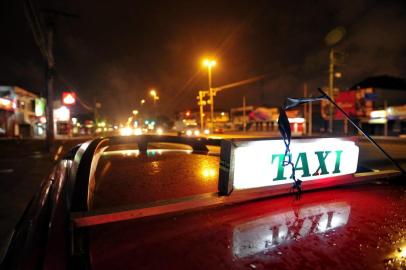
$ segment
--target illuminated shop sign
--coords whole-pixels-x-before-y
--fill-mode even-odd
[[[54,121],[69,121],[70,117],[70,110],[66,106],[62,106],[59,108],[54,110]]]
[[[64,105],[74,105],[76,102],[76,94],[73,92],[63,92],[62,97],[62,101]]]
[[[242,140],[240,141],[225,141],[222,146],[221,158],[219,191],[223,194],[228,194],[233,190],[237,190],[262,187],[273,186],[292,183],[292,166],[284,166],[284,162],[289,157],[285,157],[285,146],[282,140],[262,140],[248,141]],[[351,174],[355,173],[357,168],[359,149],[352,140],[333,138],[322,138],[320,139],[302,139],[292,140],[290,147],[291,153],[291,159],[294,165],[296,178],[305,181],[316,180],[325,178]]]
[[[4,98],[0,98],[0,109],[5,110],[10,110],[10,111],[14,109],[13,104],[13,102],[9,99]]]
[[[36,98],[35,101],[35,115],[38,117],[44,116],[45,114],[45,112],[46,100],[42,98]]]

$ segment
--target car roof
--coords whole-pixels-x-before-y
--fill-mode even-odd
[[[213,191],[220,187],[219,175],[226,166],[218,154],[211,153],[203,144],[207,142],[220,147],[219,141],[203,141],[198,138],[185,140],[191,149],[171,149],[166,147],[146,147],[161,140],[157,137],[129,138],[128,142],[137,142],[139,148],[132,148],[127,145],[119,144],[110,139],[110,146],[106,147],[107,140],[98,141],[90,172],[96,159],[95,185],[90,210],[73,210],[71,217],[77,232],[86,234],[88,252],[93,269],[159,269],[165,268],[222,269],[312,268],[319,266],[347,269],[366,268],[381,268],[402,261],[402,250],[406,249],[406,232],[403,225],[406,220],[402,214],[406,209],[405,187],[374,179],[373,175],[385,177],[385,173],[373,172],[355,176],[369,181],[345,186],[323,185],[317,191],[307,190],[298,201],[282,184],[275,193],[257,190],[246,192],[236,190],[229,197]],[[235,141],[221,142],[221,155],[225,145],[235,144]],[[165,139],[171,143],[180,141],[172,137]],[[351,176],[346,183],[359,181]],[[338,181],[331,178],[324,183]]]
[[[192,150],[178,149],[173,145],[165,145],[165,149],[151,149],[143,153],[136,149],[130,150],[119,150],[105,151],[101,156],[98,162],[95,175],[96,179],[92,209],[100,209],[126,205],[137,204],[170,199],[217,191],[217,183],[219,167],[219,156],[208,154],[192,154]]]
[[[293,196],[285,196],[229,206],[223,206],[205,210],[167,215],[100,225],[89,228],[90,255],[93,269],[162,269],[163,266],[168,269],[295,269],[333,268],[342,269],[379,269],[395,264],[405,246],[406,231],[404,226],[406,207],[405,187],[380,182],[375,183],[327,189],[305,193],[300,200],[295,200]]]

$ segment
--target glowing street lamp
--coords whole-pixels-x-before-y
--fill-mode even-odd
[[[159,96],[157,95],[157,91],[153,89],[151,90],[150,91],[150,95],[151,95],[153,99],[154,105],[155,106],[157,100],[159,100]]]
[[[141,106],[146,102],[145,99],[142,99],[140,102]]]
[[[204,59],[203,62],[203,66],[207,67],[208,71],[208,84],[209,88],[210,106],[210,110],[211,126],[213,130],[214,124],[214,92],[212,88],[212,80],[211,71],[212,67],[216,66],[217,63],[216,60],[210,59]]]
[[[217,64],[215,60],[208,59],[204,59],[203,61],[203,65],[210,68],[215,66]]]

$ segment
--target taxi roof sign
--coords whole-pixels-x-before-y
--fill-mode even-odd
[[[223,141],[221,149],[220,160],[219,194],[228,195],[234,190],[238,190],[274,186],[293,183],[292,170],[291,166],[286,166],[286,159],[285,146],[282,140],[278,139],[257,139],[253,140]],[[292,140],[290,147],[291,151],[291,158],[294,163],[295,174],[296,178],[302,181],[308,181],[351,174],[356,173],[358,162],[359,149],[353,140],[342,138],[319,138],[317,139],[300,139]]]
[[[91,169],[95,167],[100,156],[109,146],[121,144],[137,143],[140,151],[147,151],[149,142],[167,142],[187,144],[193,148],[193,153],[209,153],[207,145],[221,146],[218,186],[218,192],[204,193],[191,196],[155,201],[133,205],[126,205],[102,209],[86,209],[78,208],[72,211],[71,216],[74,227],[78,228],[155,216],[245,202],[272,197],[288,193],[292,186],[293,181],[289,180],[289,172],[286,167],[281,175],[287,179],[274,180],[278,175],[278,169],[265,181],[277,181],[276,185],[268,185],[263,186],[256,183],[256,187],[241,187],[235,188],[235,159],[239,152],[238,148],[263,145],[256,143],[275,143],[283,145],[283,140],[273,139],[254,139],[224,140],[193,138],[183,138],[175,136],[142,135],[131,137],[124,137],[120,136],[95,140],[90,143],[82,145],[76,156],[80,164],[84,163],[85,165],[77,167],[84,171],[90,171],[79,175],[84,175],[83,196],[79,202],[85,205],[92,201],[93,191],[89,190],[95,186],[88,181],[93,181],[95,170]],[[390,170],[363,172],[355,172],[358,160],[358,148],[351,138],[324,138],[320,139],[302,139],[292,140],[292,144],[301,143],[292,148],[293,161],[297,168],[298,175],[303,182],[304,191],[313,190],[347,184],[354,184],[379,179],[399,176],[400,172],[396,170]],[[86,153],[91,153],[95,158],[82,160],[81,156]],[[307,173],[305,158],[308,162],[309,180],[301,176]],[[316,169],[320,175],[314,175],[314,159],[319,163]],[[297,153],[295,149],[303,150],[306,154]],[[272,151],[268,161],[272,166]],[[341,172],[336,171],[338,158],[340,160],[338,168]],[[279,164],[278,155],[273,162]],[[312,149],[313,146],[322,147],[322,149]],[[265,148],[259,147],[259,151],[265,152]],[[352,151],[353,155],[349,155],[344,151]],[[343,159],[352,157],[352,162]],[[255,165],[255,160],[251,160],[251,166]],[[299,163],[295,160],[300,156]],[[288,181],[285,184],[278,181]],[[308,155],[315,155],[311,159]],[[340,150],[337,146],[343,146]],[[344,163],[352,165],[348,167]],[[313,176],[318,178],[309,179]]]

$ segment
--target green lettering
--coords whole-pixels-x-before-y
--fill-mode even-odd
[[[303,172],[302,176],[300,177],[307,177],[311,176],[309,170],[308,162],[306,153],[304,152],[300,153],[299,153],[298,157],[295,163],[295,171],[302,170]],[[302,167],[298,167],[299,161],[301,161]],[[290,178],[293,178],[293,174],[292,177]]]
[[[313,176],[318,175],[322,175],[328,174],[328,172],[326,166],[325,161],[329,153],[331,153],[331,151],[316,151],[315,154],[317,155],[319,163],[319,166],[315,173],[314,172]],[[319,170],[321,170],[321,173],[319,174],[318,173]]]
[[[287,178],[285,177],[284,176],[284,168],[283,164],[285,155],[283,154],[273,154],[272,157],[272,163],[271,161],[272,165],[275,159],[275,158],[279,158],[278,162],[278,166],[277,177],[272,180],[284,180]]]
[[[333,173],[333,174],[338,173],[340,173],[340,169],[341,155],[343,151],[341,150],[337,150],[335,151],[336,153],[336,158],[335,167]]]

